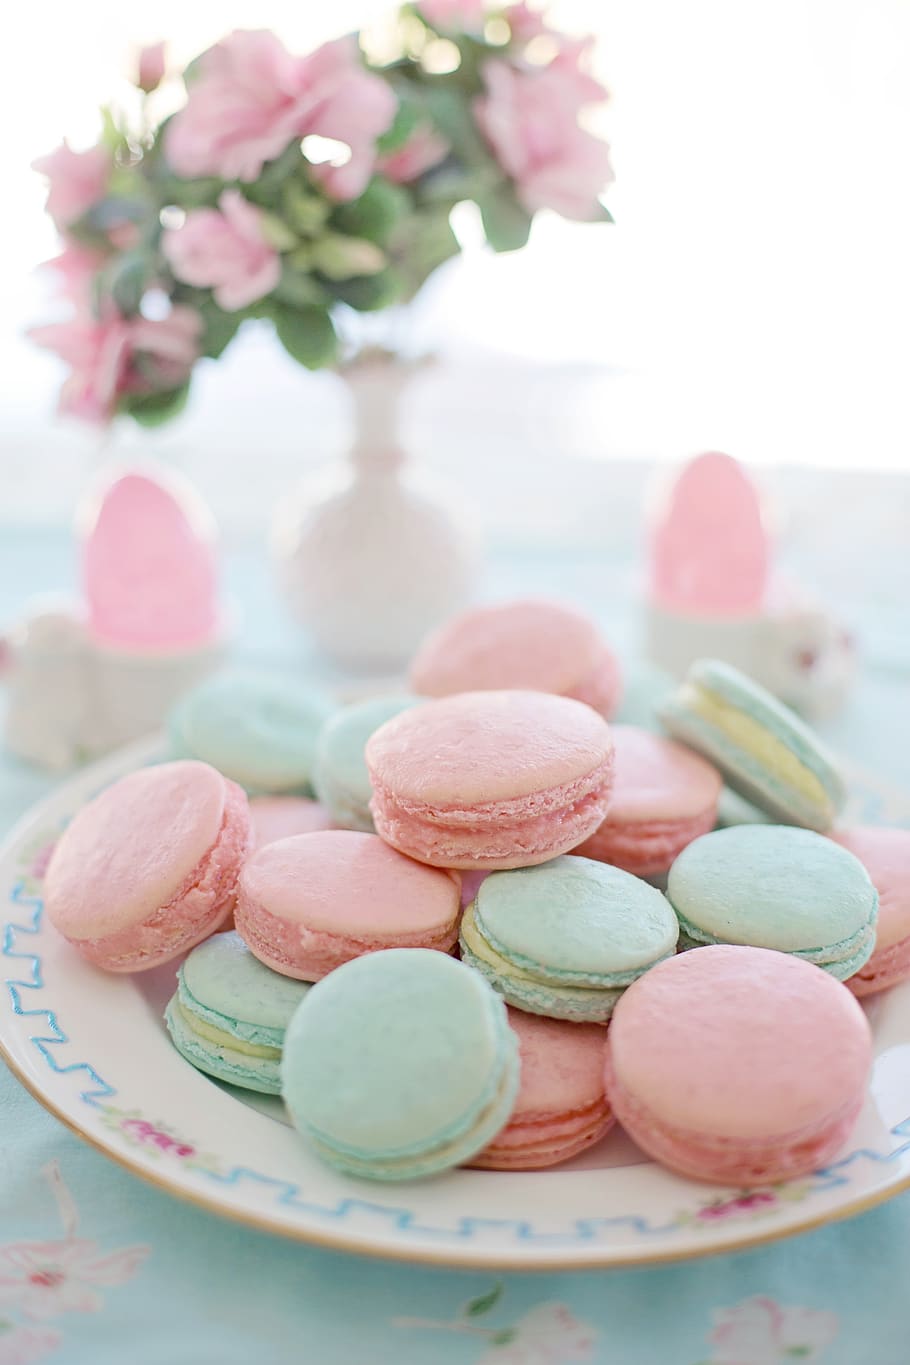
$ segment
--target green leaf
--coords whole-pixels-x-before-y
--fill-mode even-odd
[[[126,137],[117,125],[111,106],[103,105],[100,110],[102,126],[99,143],[113,155],[126,144]]]
[[[488,241],[495,251],[502,252],[520,249],[527,243],[532,221],[531,215],[519,204],[510,190],[505,189],[484,197],[478,201],[485,233]]]
[[[482,1316],[492,1310],[501,1298],[504,1290],[503,1282],[497,1282],[490,1291],[469,1301],[464,1307],[463,1316],[470,1317]]]
[[[386,246],[396,226],[407,213],[411,206],[411,198],[406,190],[376,176],[359,198],[339,206],[332,214],[331,226],[341,233],[366,239],[380,246]]]
[[[506,1328],[495,1333],[490,1339],[492,1346],[503,1346],[511,1344],[516,1339],[517,1333],[514,1328]]]
[[[442,83],[427,84],[424,93],[427,108],[434,123],[442,134],[448,139],[459,158],[467,164],[474,166],[490,160],[491,156],[475,124],[469,103],[462,91],[452,87],[451,77],[442,77]]]
[[[300,233],[306,236],[316,235],[323,229],[333,207],[327,199],[312,192],[308,185],[296,178],[291,178],[283,187],[281,201],[286,220]]]
[[[787,1358],[802,1359],[808,1358],[812,1352],[812,1347],[808,1345],[795,1345],[785,1349],[784,1354]]]
[[[371,276],[360,276],[348,280],[336,282],[332,287],[332,291],[336,298],[358,311],[377,311],[400,301],[407,295],[406,283],[400,271],[391,266]]]
[[[146,207],[139,199],[109,194],[92,206],[84,216],[84,222],[91,228],[104,232],[121,225],[126,222],[141,223],[147,211]]]
[[[406,297],[413,297],[433,271],[447,260],[458,254],[461,248],[451,227],[447,209],[435,208],[414,216],[405,223],[395,240],[391,254],[406,283]]]
[[[374,243],[364,239],[333,234],[329,234],[313,242],[310,247],[313,265],[317,271],[332,281],[338,281],[360,276],[375,275],[383,269],[386,263],[385,253]]]
[[[215,359],[221,356],[235,335],[243,319],[243,313],[227,313],[211,300],[205,302],[198,306],[203,319],[203,331],[200,341],[200,350],[202,355]]]
[[[323,306],[331,301],[331,297],[324,287],[308,273],[309,265],[297,269],[293,268],[294,259],[299,253],[294,251],[284,264],[280,281],[274,292],[274,296],[280,301],[298,308],[311,305]]]
[[[111,297],[120,313],[128,317],[137,314],[150,276],[152,263],[146,253],[135,251],[116,258],[105,268],[97,282],[99,287],[98,304],[102,297]]]
[[[276,304],[271,311],[279,339],[287,352],[299,363],[310,369],[319,369],[334,362],[337,349],[337,339],[331,319],[326,309],[313,306],[293,308],[283,304]]]
[[[276,158],[264,166],[257,180],[243,185],[244,194],[252,201],[263,207],[272,207],[277,205],[284,187],[290,178],[300,176],[305,170],[305,160],[298,141],[294,141]]]
[[[398,88],[395,92],[399,99],[398,109],[391,125],[378,139],[376,144],[378,155],[384,155],[395,151],[403,146],[414,131],[420,121],[420,107],[407,90]]]
[[[186,406],[190,386],[188,381],[177,389],[154,393],[127,395],[123,401],[121,410],[128,412],[140,425],[151,428],[161,425],[179,414]]]
[[[262,210],[259,221],[260,229],[265,240],[276,252],[288,252],[298,244],[298,237],[280,217],[273,213]]]

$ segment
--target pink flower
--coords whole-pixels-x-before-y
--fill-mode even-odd
[[[392,123],[397,103],[389,85],[363,68],[353,36],[327,43],[305,58],[292,57],[274,35],[265,31],[236,31],[201,56],[189,87],[187,105],[171,120],[165,146],[173,169],[183,177],[214,175],[227,180],[255,181],[265,163],[275,158],[294,140],[313,133],[347,144],[352,154],[343,167],[325,167],[319,174],[328,192],[338,199],[355,197],[366,186],[375,161],[375,139]]]
[[[176,277],[186,283],[200,288],[212,288],[216,302],[227,311],[236,311],[269,294],[277,286],[281,272],[280,257],[262,235],[262,212],[246,200],[238,190],[230,189],[221,193],[218,209],[204,208],[189,212],[182,226],[165,230],[162,237],[162,250]]]
[[[165,76],[166,62],[165,58],[166,46],[165,42],[161,41],[154,44],[144,46],[140,51],[138,56],[136,85],[147,94],[157,88]]]
[[[543,1303],[530,1310],[512,1329],[511,1339],[501,1346],[495,1346],[481,1356],[475,1365],[562,1365],[569,1362],[591,1361],[598,1334],[594,1327],[575,1318],[564,1304],[558,1303]]]
[[[376,168],[391,181],[401,184],[411,182],[444,159],[449,150],[449,143],[428,124],[417,126],[401,147],[379,159]]]
[[[94,147],[82,152],[74,152],[65,141],[56,150],[32,162],[32,168],[48,178],[48,192],[46,208],[58,229],[63,229],[82,217],[89,208],[102,199],[108,186],[111,164],[108,152],[103,147]]]
[[[60,254],[43,263],[44,268],[51,270],[61,279],[63,296],[81,307],[87,307],[91,298],[92,285],[96,274],[105,261],[105,253],[74,241],[65,240]]]
[[[783,1307],[768,1297],[755,1297],[715,1314],[715,1326],[710,1338],[713,1348],[710,1365],[782,1365],[798,1356],[801,1361],[819,1360],[824,1349],[838,1336],[839,1325],[836,1315],[802,1307]]]
[[[527,43],[532,39],[546,33],[551,34],[555,32],[547,25],[542,11],[529,5],[523,0],[504,9],[502,17],[508,22],[513,40],[522,43]]]
[[[43,1358],[62,1344],[63,1339],[60,1333],[53,1328],[35,1327],[25,1324],[14,1324],[0,1317],[0,1365],[29,1365]]]
[[[99,320],[82,311],[69,321],[31,329],[30,336],[35,343],[54,352],[72,369],[61,390],[59,409],[63,414],[102,424],[112,419],[122,394],[163,391],[177,387],[186,379],[197,356],[201,319],[191,308],[177,306],[162,320],[126,319],[113,311]]]
[[[580,107],[604,95],[603,88],[577,65],[581,47],[569,46],[544,68],[519,68],[499,59],[490,60],[483,69],[486,93],[475,102],[475,116],[480,129],[506,173],[514,180],[519,199],[530,212],[549,207],[568,219],[583,220],[597,216],[597,196],[613,178],[607,145],[578,125]]]
[[[419,0],[417,8],[428,23],[438,29],[448,31],[462,30],[468,32],[475,32],[483,28],[486,7],[485,0]]]
[[[56,1242],[14,1244],[0,1249],[0,1303],[13,1304],[28,1318],[45,1320],[68,1312],[96,1312],[102,1307],[103,1299],[96,1289],[124,1283],[132,1277],[148,1253],[148,1247],[136,1246],[108,1255],[100,1255],[97,1242],[75,1237]]]

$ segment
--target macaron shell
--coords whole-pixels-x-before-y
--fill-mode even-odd
[[[165,1013],[165,1022],[170,1036],[177,1050],[191,1065],[211,1076],[242,1088],[268,1094],[280,1094],[279,1060],[252,1056],[222,1045],[214,1044],[198,1034],[190,1027],[178,1008],[178,999],[176,995],[169,1003]]]
[[[252,847],[254,851],[270,843],[296,835],[331,829],[336,827],[330,812],[318,801],[296,796],[258,796],[250,800],[250,811],[252,826]]]
[[[509,1123],[475,1159],[472,1164],[501,1169],[534,1169],[564,1161],[593,1144],[607,1131],[612,1121],[604,1090],[604,1060],[607,1030],[596,1024],[574,1024],[509,1010],[509,1025],[518,1038],[521,1069],[520,1088]]]
[[[874,920],[878,895],[858,858],[814,832],[787,826],[745,825],[712,832],[689,844],[670,869],[667,894],[685,930],[729,942],[776,949],[783,952],[808,951],[850,943],[858,936],[865,937]]]
[[[614,782],[607,822],[611,824],[630,824],[663,821],[688,821],[714,812],[722,789],[722,778],[713,766],[682,745],[634,726],[614,725],[611,730],[614,747]]]
[[[519,1010],[542,1016],[579,1023],[607,1023],[623,988],[598,988],[590,986],[572,986],[542,980],[510,962],[493,948],[475,926],[474,906],[469,906],[463,916],[460,932],[461,959],[481,974],[508,1003]]]
[[[133,929],[180,893],[219,838],[225,811],[226,784],[222,775],[204,763],[188,761],[164,764],[139,770],[115,782],[76,814],[56,845],[46,873],[44,891],[47,914],[54,926],[70,940],[91,940]]]
[[[887,827],[860,826],[836,831],[831,838],[863,864],[879,895],[879,913],[876,929],[875,956],[889,950],[910,937],[910,830]]]
[[[418,694],[435,697],[476,690],[522,689],[568,695],[580,684],[592,686],[603,672],[605,644],[596,625],[573,608],[543,600],[524,600],[471,609],[445,623],[422,644],[410,669],[410,684]],[[614,662],[613,673],[619,673]]]
[[[318,732],[335,707],[327,695],[307,687],[268,675],[241,672],[220,674],[204,681],[183,699],[172,714],[169,726],[173,751],[207,761],[252,792],[271,793],[299,792],[310,780]]]
[[[390,697],[379,697],[339,709],[325,724],[319,734],[314,762],[313,783],[317,795],[340,827],[373,833],[373,824],[369,809],[372,790],[365,757],[365,746],[372,734],[384,723],[403,711],[419,704],[419,699],[412,696],[397,695]]]
[[[679,928],[671,904],[657,889],[623,871],[595,861],[570,855],[533,868],[491,874],[479,889],[473,912],[478,928],[485,939],[510,962],[537,977],[569,985],[609,987],[624,986],[648,966],[675,951]]]
[[[239,1036],[254,1042],[272,1042],[276,1033],[282,1035],[308,989],[305,985],[272,972],[254,956],[236,931],[215,935],[194,949],[180,967],[180,980],[196,1007],[217,1026],[234,1030],[240,1025]]]
[[[260,908],[293,926],[303,926],[310,930],[376,939],[388,934],[430,932],[454,925],[460,906],[460,880],[456,874],[425,866],[396,852],[373,834],[334,830],[297,836],[268,845],[248,860],[241,875],[240,898],[246,914]]]
[[[505,690],[467,693],[446,697],[400,714],[380,728],[367,743],[366,756],[374,791],[380,786],[391,788],[399,802],[437,805],[470,825],[472,807],[530,796],[574,782],[612,762],[612,743],[608,726],[591,708],[570,699],[527,691]]]
[[[282,1065],[283,1095],[299,1127],[335,1155],[371,1163],[413,1157],[450,1145],[474,1133],[480,1122],[485,1132],[475,1151],[492,1135],[485,1128],[506,1091],[510,1113],[518,1085],[517,1043],[507,1024],[504,1006],[478,975],[448,956],[419,950],[394,950],[351,961],[314,986],[290,1023]]]
[[[665,1125],[718,1137],[755,1141],[798,1132],[836,1116],[864,1092],[871,1064],[871,1034],[864,1013],[849,991],[825,972],[796,958],[763,949],[720,945],[682,954],[653,968],[627,990],[614,1011],[609,1033],[610,1061],[619,1085]]]

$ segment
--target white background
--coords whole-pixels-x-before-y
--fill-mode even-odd
[[[723,448],[751,462],[899,470],[910,463],[907,391],[910,372],[910,3],[894,0],[568,0],[550,10],[567,28],[598,31],[600,72],[614,93],[603,125],[613,146],[617,182],[608,199],[618,224],[605,230],[542,219],[526,252],[506,259],[475,253],[446,272],[431,292],[424,324],[451,362],[418,388],[406,428],[421,459],[464,470],[473,487],[479,471],[553,463],[554,485],[562,482],[558,460],[671,459],[706,447]],[[55,250],[52,231],[41,215],[42,188],[27,163],[67,135],[76,146],[92,141],[97,103],[121,89],[134,44],[168,36],[175,59],[183,60],[233,26],[272,26],[298,51],[386,10],[375,1],[159,0],[149,6],[58,1],[20,6],[7,48],[0,133],[4,193],[0,263],[0,520],[51,524],[64,517],[99,448],[95,437],[51,421],[58,365],[22,340],[23,326],[48,316],[49,303],[32,267]],[[253,335],[201,377],[191,413],[162,436],[138,439],[129,429],[108,439],[107,451],[161,453],[190,469],[228,522],[265,523],[269,502],[297,470],[338,450],[346,440],[344,401],[330,376],[304,377],[265,335]]]

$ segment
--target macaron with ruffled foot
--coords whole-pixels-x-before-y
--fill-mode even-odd
[[[519,1087],[518,1041],[508,1024],[505,1005],[482,977],[451,957],[426,950],[396,950],[375,953],[349,962],[311,988],[287,1030],[281,1067],[282,1095],[296,1127],[321,1159],[346,1174],[379,1181],[398,1181],[433,1175],[469,1161],[509,1122]]]

